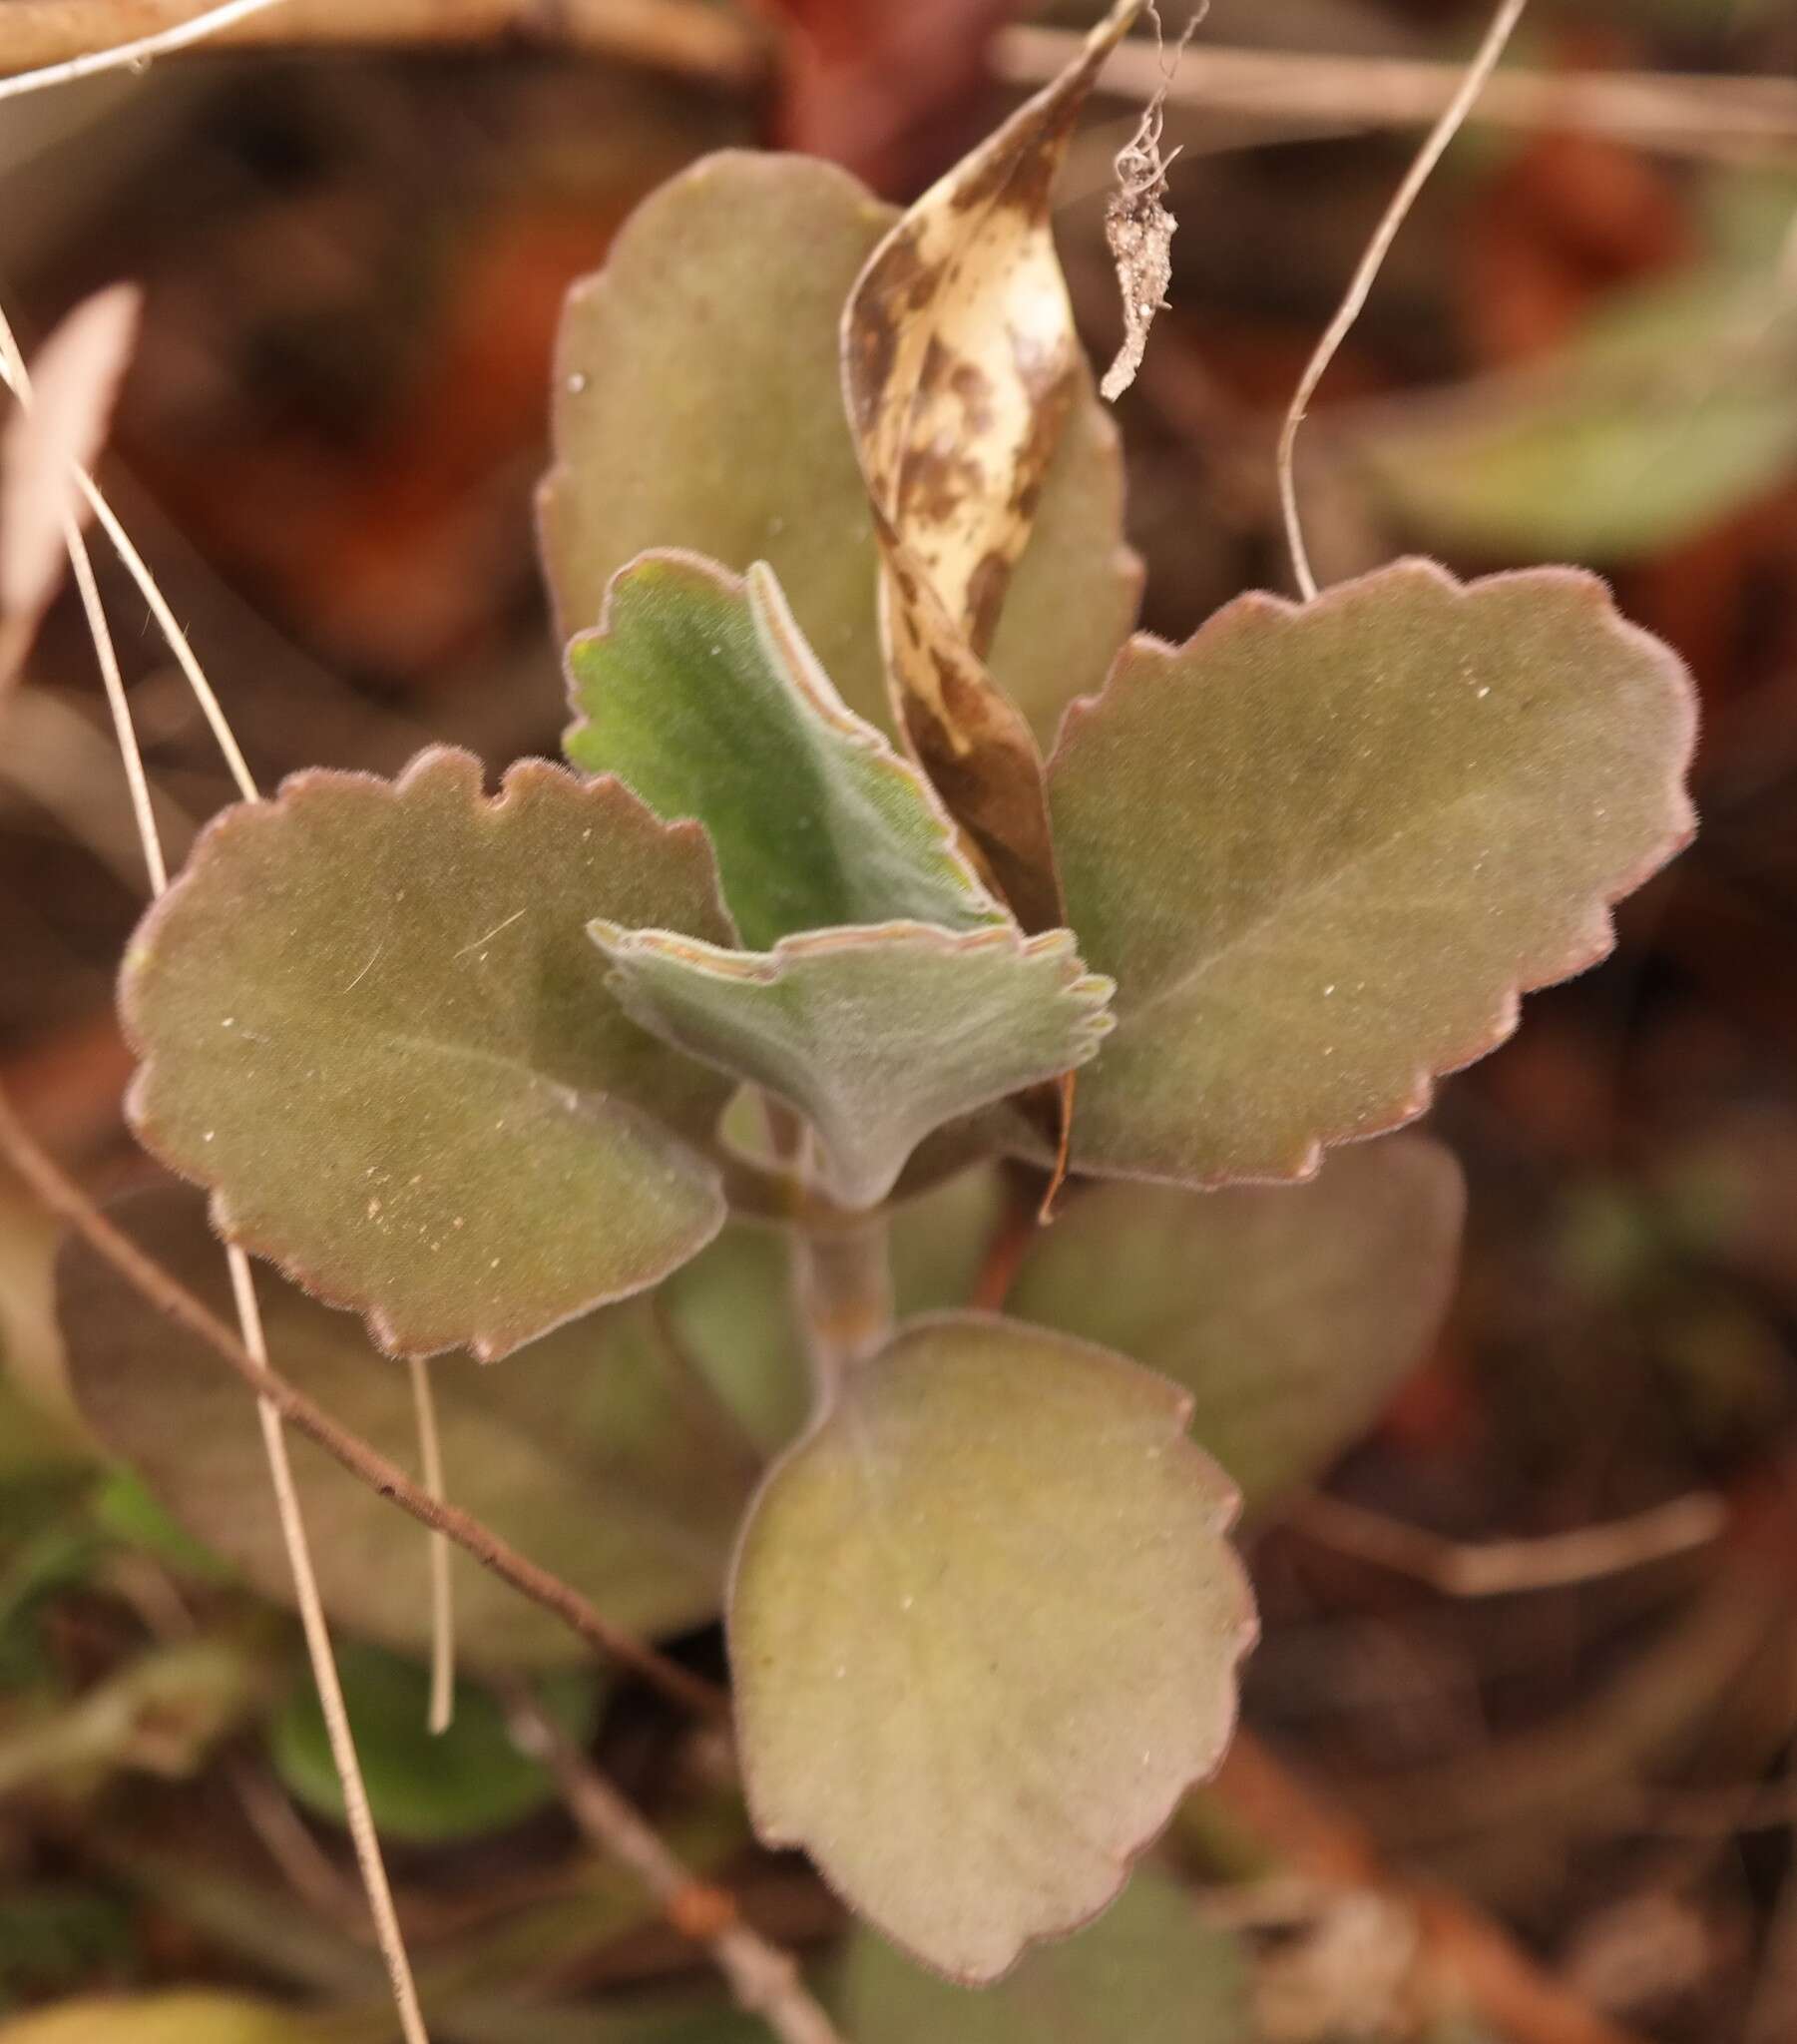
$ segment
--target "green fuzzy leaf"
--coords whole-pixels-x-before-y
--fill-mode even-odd
[[[1200,1196],[1169,1188],[1115,1184],[1084,1188],[1067,1200],[1054,1227],[1034,1237],[1005,1305],[1009,1314],[1116,1348],[1179,1383],[1194,1399],[1193,1436],[1240,1484],[1250,1514],[1316,1476],[1368,1427],[1434,1338],[1452,1289],[1465,1196],[1451,1153],[1421,1137],[1403,1137],[1336,1152],[1315,1182],[1298,1187],[1238,1188]]]
[[[658,821],[616,780],[587,783],[540,762],[515,766],[490,801],[471,756],[433,749],[394,782],[322,770],[293,776],[273,802],[229,809],[205,834],[182,877],[140,927],[127,955],[122,1012],[144,1061],[129,1103],[142,1140],[177,1171],[211,1189],[215,1224],[329,1300],[363,1309],[381,1345],[409,1354],[463,1345],[494,1358],[597,1304],[649,1286],[703,1246],[724,1218],[714,1169],[675,1137],[706,1140],[728,1095],[721,1081],[657,1045],[622,1014],[583,930],[595,913],[728,941],[702,832]]]
[[[844,413],[838,369],[838,325],[856,275],[897,216],[841,170],[806,158],[726,152],[703,160],[654,194],[615,241],[607,267],[571,294],[558,353],[553,420],[557,459],[540,501],[545,554],[564,638],[597,622],[611,576],[647,548],[687,548],[741,571],[758,559],[772,564],[808,642],[853,712],[892,730],[875,613],[876,554],[867,500]],[[1123,478],[1117,430],[1083,375],[988,662],[994,676],[1046,739],[1070,698],[1097,686],[1134,619],[1140,568],[1123,542]]]
[[[328,2025],[271,2004],[220,1993],[193,1990],[126,1997],[85,1997],[0,2024],[0,2044],[326,2044],[332,2032]]]
[[[1072,1930],[1118,1894],[1130,1859],[1164,1823],[1181,1793],[1215,1765],[1234,1726],[1236,1665],[1254,1633],[1247,1582],[1224,1536],[1237,1504],[1232,1485],[1183,1435],[1189,1402],[1173,1386],[1107,1351],[987,1316],[949,1315],[910,1323],[880,1355],[850,1371],[829,1411],[769,1475],[743,1531],[728,1620],[746,1792],[756,1827],[768,1843],[804,1846],[833,1885],[876,1927],[941,1972],[974,1984],[999,1978],[1029,1940]]]
[[[765,1087],[807,1116],[822,1141],[824,1187],[840,1204],[864,1209],[886,1198],[917,1143],[947,1121],[1088,1062],[1108,1025],[1109,982],[1087,973],[1065,929],[1025,939],[1011,922],[961,935],[906,922],[785,938],[765,955],[729,951],[654,930],[631,930],[596,920],[593,937],[616,967],[615,987],[627,1011],[666,1041],[725,1071]]]
[[[346,1708],[375,1823],[382,1836],[427,1845],[461,1839],[503,1828],[558,1799],[552,1772],[518,1751],[496,1698],[477,1684],[457,1684],[453,1721],[440,1735],[427,1730],[431,1679],[421,1667],[371,1648],[351,1645],[337,1655]],[[309,1809],[337,1823],[344,1820],[342,1790],[317,1693],[308,1677],[298,1682],[266,1730],[270,1756],[284,1784]],[[595,1674],[573,1671],[550,1686],[542,1703],[571,1738],[584,1745],[595,1731],[604,1686]]]
[[[1182,649],[1137,639],[1099,698],[1074,706],[1051,766],[1051,803],[1071,919],[1092,965],[1118,981],[1117,1029],[1080,1085],[1073,1142],[1076,1169],[1196,1184],[1309,1175],[1323,1146],[1393,1128],[1424,1111],[1436,1076],[1482,1057],[1516,1026],[1519,994],[1581,971],[1612,947],[1609,909],[1687,841],[1693,822],[1681,781],[1693,742],[1693,694],[1674,655],[1617,617],[1601,583],[1570,570],[1536,570],[1462,585],[1430,564],[1410,560],[1338,587],[1302,609],[1256,594],[1227,605]]]
[[[1238,1938],[1201,1921],[1191,1894],[1164,1876],[1144,1867],[1099,1920],[1069,1939],[1031,1953],[1002,1983],[975,1994],[935,1978],[866,1930],[855,1933],[846,1952],[838,1996],[844,2033],[858,2044],[1255,2044],[1249,1971]]]
[[[665,1634],[707,1622],[717,1613],[730,1543],[755,1474],[752,1459],[667,1344],[651,1301],[633,1300],[558,1331],[493,1371],[457,1354],[430,1366],[450,1496],[633,1632]],[[264,1597],[291,1602],[291,1580],[272,1504],[254,1403],[218,1359],[157,1313],[81,1243],[64,1249],[59,1283],[73,1387],[88,1422],[186,1529],[235,1566]],[[427,1535],[297,1434],[290,1449],[326,1609],[345,1628],[422,1660],[431,1646]],[[280,1371],[376,1448],[416,1471],[416,1419],[406,1369],[373,1349],[357,1321],[273,1280],[258,1285],[270,1354]],[[463,1664],[476,1671],[568,1665],[587,1651],[566,1627],[458,1551],[453,1558],[457,1640]],[[125,1203],[118,1217],[158,1260],[223,1314],[230,1310],[225,1267],[194,1196],[171,1191]]]
[[[573,696],[582,717],[565,740],[570,759],[590,772],[615,772],[663,818],[702,821],[716,854],[723,894],[746,947],[759,952],[791,933],[906,919],[958,931],[1000,924],[1005,914],[976,878],[931,788],[878,732],[848,712],[801,637],[770,569],[757,565],[743,582],[695,556],[646,555],[612,584],[600,629],[574,638],[567,653]]]

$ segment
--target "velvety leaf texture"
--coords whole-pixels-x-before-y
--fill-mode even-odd
[[[564,637],[597,624],[612,575],[648,548],[684,547],[743,571],[758,559],[772,564],[806,638],[852,711],[891,729],[876,615],[877,561],[870,514],[840,395],[837,327],[854,279],[897,215],[844,173],[809,158],[727,152],[707,158],[655,193],[616,240],[607,267],[572,293],[559,345],[553,420],[557,462],[542,490],[541,519],[549,576]],[[1123,475],[1116,428],[1084,377],[1042,489],[1033,540],[1015,569],[1014,598],[990,651],[991,671],[1045,738],[1072,696],[1097,686],[1134,620],[1140,568],[1123,542]]]
[[[580,721],[567,736],[566,751],[578,766],[617,774],[663,818],[701,820],[714,847],[725,899],[745,945],[758,951],[795,932],[908,918],[954,931],[989,926],[1005,918],[966,860],[953,827],[926,782],[875,730],[848,712],[797,630],[772,571],[757,565],[743,582],[694,556],[648,555],[614,581],[601,629],[573,640],[567,658]]]
[[[1094,1185],[1066,1198],[1055,1226],[1034,1236],[1005,1303],[1009,1314],[1116,1348],[1177,1382],[1193,1399],[1192,1435],[1240,1484],[1249,1514],[1263,1511],[1293,1487],[1310,1481],[1369,1427],[1404,1377],[1422,1360],[1445,1312],[1454,1282],[1465,1192],[1452,1154],[1424,1137],[1406,1136],[1336,1151],[1312,1184],[1196,1193],[1145,1185]]]
[[[1067,930],[1026,939],[1008,922],[960,936],[905,922],[786,938],[767,955],[722,950],[652,930],[629,931],[596,921],[593,937],[614,964],[620,999],[637,1020],[693,1056],[769,1089],[804,1114],[822,1139],[824,1187],[840,1203],[864,1209],[887,1197],[914,1148],[933,1130],[959,1115],[1086,1063],[1108,1026],[1109,982],[1086,973]]]
[[[420,1354],[459,1344],[495,1357],[586,1309],[653,1283],[713,1236],[724,1215],[713,1169],[675,1136],[706,1139],[728,1094],[721,1081],[652,1041],[619,1010],[584,928],[596,913],[728,941],[707,846],[694,825],[663,825],[618,781],[585,782],[539,762],[514,767],[492,800],[470,756],[434,749],[393,783],[337,771],[294,775],[273,802],[230,809],[208,829],[179,882],[143,922],[128,951],[121,999],[128,1032],[144,1059],[129,1105],[142,1140],[177,1171],[213,1189],[215,1223],[329,1300],[362,1308],[383,1346]]]
[[[1682,783],[1694,733],[1693,694],[1674,655],[1618,618],[1601,583],[1572,570],[1535,570],[1462,585],[1430,564],[1409,560],[1334,589],[1302,609],[1256,594],[1229,604],[1181,649],[1137,639],[1101,695],[1070,710],[1051,768],[1051,799],[1070,916],[1090,963],[1118,980],[1117,1029],[1080,1088],[1073,1152],[1077,1169],[1201,1184],[1310,1174],[1323,1145],[1380,1132],[1422,1112],[1436,1076],[1483,1056],[1515,1027],[1519,994],[1582,970],[1611,947],[1609,908],[1687,841],[1693,821]]]
[[[872,1933],[860,1930],[849,1940],[838,1997],[846,2036],[866,2044],[1256,2044],[1250,1973],[1237,1936],[1201,1921],[1193,1893],[1147,1867],[1134,1873],[1123,1894],[1095,1923],[1070,1938],[1034,1951],[1000,1984],[972,1994],[917,1967]]]
[[[770,1474],[743,1533],[728,1617],[746,1791],[756,1826],[767,1842],[802,1845],[860,1914],[938,1971],[974,1984],[999,1978],[1030,1940],[1071,1930],[1116,1897],[1130,1859],[1163,1824],[1179,1794],[1217,1762],[1234,1725],[1236,1664],[1254,1634],[1248,1587],[1224,1533],[1237,1505],[1232,1485],[1183,1435],[1188,1403],[1172,1385],[1102,1349],[981,1315],[949,1315],[910,1323],[883,1353],[849,1372],[831,1409]]]
[[[736,1435],[696,1400],[648,1300],[630,1301],[560,1330],[492,1371],[459,1354],[430,1365],[449,1495],[630,1630],[661,1635],[706,1622],[718,1612],[727,1551],[755,1472]],[[209,1352],[157,1314],[83,1245],[64,1249],[60,1290],[73,1389],[90,1426],[188,1530],[235,1565],[261,1594],[288,1603],[293,1595],[253,1402]],[[428,1536],[302,1436],[290,1448],[326,1609],[340,1626],[420,1659],[431,1649]],[[277,1367],[356,1433],[409,1469],[418,1468],[416,1420],[406,1368],[372,1348],[357,1321],[273,1280],[258,1286],[270,1353]],[[566,1627],[458,1551],[452,1558],[458,1651],[465,1666],[487,1670],[579,1663],[586,1651]],[[225,1269],[195,1197],[182,1191],[126,1202],[117,1217],[144,1246],[221,1313],[230,1311]]]

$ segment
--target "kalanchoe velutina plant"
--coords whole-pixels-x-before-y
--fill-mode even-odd
[[[301,1373],[377,1435],[404,1427],[405,1393],[381,1356],[466,1348],[503,1369],[442,1362],[453,1484],[626,1620],[662,1633],[714,1614],[735,1533],[727,1614],[748,1804],[765,1839],[799,1844],[874,1925],[945,1973],[978,1983],[1094,1913],[1229,1737],[1252,1604],[1227,1536],[1242,1484],[1259,1510],[1347,1439],[1425,1342],[1443,1301],[1460,1204],[1452,1163],[1416,1138],[1342,1155],[1310,1188],[1208,1189],[1314,1175],[1324,1150],[1413,1120],[1437,1078],[1505,1037],[1522,993],[1590,964],[1610,943],[1609,908],[1688,836],[1689,688],[1670,654],[1620,621],[1595,580],[1556,569],[1462,584],[1427,563],[1400,562],[1298,607],[1246,595],[1179,649],[1129,636],[1137,574],[1123,541],[1117,447],[1079,354],[1048,225],[1053,175],[1092,73],[1135,10],[1120,5],[1073,69],[901,218],[819,164],[731,155],[698,164],[646,206],[569,309],[542,526],[575,707],[567,769],[527,763],[490,797],[468,756],[432,750],[395,781],[315,772],[217,822],[130,947],[122,1002],[142,1062],[132,1112],[148,1147],[210,1192],[213,1223],[369,1327],[291,1295],[276,1322]],[[176,1335],[154,1331],[155,1389],[126,1368],[105,1279],[77,1254],[68,1277],[76,1385],[94,1424],[253,1579],[275,1587],[271,1548],[240,1494],[253,1421],[214,1405]],[[322,1509],[326,1588],[339,1615],[393,1646],[417,1649],[423,1557],[385,1545],[347,1492]],[[967,1309],[999,1194],[992,1159],[1051,1165],[1063,1145],[1077,1176],[1065,1220],[1024,1254],[1003,1316]],[[492,1669],[555,1659],[538,1623],[470,1577],[464,1653]],[[201,1233],[179,1201],[147,1225],[182,1266]],[[771,1133],[744,1139],[744,1094]]]

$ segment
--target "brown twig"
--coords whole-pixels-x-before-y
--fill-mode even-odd
[[[1313,396],[1364,307],[1392,246],[1432,174],[1489,85],[1527,5],[1527,0],[1499,0],[1488,31],[1473,59],[1457,77],[1455,87],[1375,229],[1342,301],[1306,365],[1285,414],[1275,460],[1283,519],[1295,580],[1306,603],[1319,594],[1304,537],[1297,496],[1295,465],[1296,440]]]
[[[1211,1791],[1231,1815],[1278,1856],[1284,1869],[1331,1888],[1376,1891],[1402,1901],[1414,1914],[1421,1942],[1419,1963],[1441,1982],[1444,2000],[1469,2005],[1509,2044],[1636,2044],[1636,2040],[1551,1978],[1504,1930],[1454,1895],[1408,1882],[1386,1870],[1357,1824],[1294,1775],[1247,1734],[1241,1734],[1224,1764]]]
[[[1515,130],[1565,129],[1674,154],[1733,158],[1797,151],[1797,83],[1784,78],[1631,72],[1555,74],[1514,68],[1501,71],[1487,85],[1472,120]],[[1200,43],[1168,90],[1168,109],[1285,125],[1383,129],[1427,127],[1451,104],[1466,72],[1459,63],[1219,47]],[[1062,70],[1081,38],[1071,32],[1017,26],[996,42],[995,67],[1008,82],[1033,89]],[[1096,90],[1131,101],[1145,100],[1160,84],[1155,51],[1147,42],[1131,41],[1113,54]]]
[[[1003,1181],[1005,1205],[988,1240],[968,1302],[974,1310],[1001,1313],[1025,1257],[1041,1232],[1040,1203],[1008,1174]]]
[[[768,39],[741,14],[697,0],[284,0],[282,5],[230,25],[206,39],[206,50],[361,46],[472,46],[511,41],[527,46],[577,50],[674,74],[725,91],[750,91],[765,76]],[[161,35],[206,11],[206,0],[7,0],[0,8],[0,75],[63,64],[115,45]]]
[[[728,1716],[728,1696],[610,1622],[577,1591],[518,1552],[476,1517],[459,1507],[435,1501],[396,1464],[342,1426],[309,1397],[268,1366],[258,1361],[210,1308],[122,1233],[32,1139],[8,1100],[0,1094],[0,1154],[52,1214],[72,1228],[153,1306],[213,1351],[287,1421],[320,1446],[353,1475],[421,1523],[444,1534],[495,1575],[558,1616],[593,1647],[648,1680],[673,1701],[711,1719]]]
[[[1713,1492],[1695,1492],[1614,1522],[1547,1536],[1464,1544],[1320,1493],[1307,1497],[1287,1519],[1303,1535],[1342,1554],[1418,1581],[1451,1598],[1473,1600],[1587,1583],[1689,1552],[1719,1538],[1727,1523],[1727,1505]]]
[[[795,1961],[740,1919],[731,1895],[693,1876],[639,1811],[567,1739],[522,1687],[506,1691],[507,1721],[519,1749],[552,1770],[576,1824],[593,1843],[638,1875],[677,1931],[709,1951],[743,2009],[760,2016],[786,2044],[842,2044],[838,2032],[803,1984]]]

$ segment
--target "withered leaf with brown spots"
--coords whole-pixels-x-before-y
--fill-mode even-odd
[[[984,666],[1014,568],[1029,538],[1045,474],[1086,371],[1051,231],[1050,195],[1079,111],[1103,62],[1139,10],[1139,0],[1122,0],[1093,32],[1075,63],[907,212],[871,256],[847,304],[842,335],[845,398],[883,552],[882,631],[895,709],[909,742],[1027,929],[1049,928],[1064,920],[1049,834],[1040,756],[1025,719],[994,685]]]

